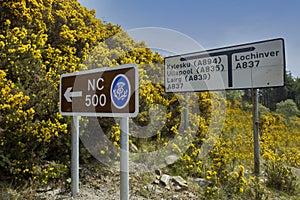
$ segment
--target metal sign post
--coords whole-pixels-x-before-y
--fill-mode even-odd
[[[76,196],[79,190],[79,116],[73,116],[72,133],[72,139],[71,160],[71,188],[73,198],[75,196]]]
[[[257,176],[259,176],[260,172],[260,154],[259,135],[259,130],[258,115],[259,97],[258,93],[258,89],[254,89],[252,90],[253,106],[253,125],[254,143],[254,174]]]
[[[136,64],[129,64],[114,67],[100,68],[84,71],[66,74],[62,74],[60,81],[60,114],[68,116],[73,116],[72,141],[71,170],[71,181],[72,197],[76,196],[79,190],[79,116],[106,117],[121,117],[121,121],[120,125],[121,129],[121,147],[120,170],[121,181],[120,192],[120,200],[129,200],[129,147],[128,143],[129,125],[129,117],[134,117],[138,114],[139,108],[139,96],[138,89],[139,85],[138,68]]]
[[[129,200],[129,141],[129,135],[128,137],[129,129],[129,118],[123,117],[125,118],[121,118],[120,125],[121,133],[120,140],[121,144],[120,155],[120,199],[123,200]]]

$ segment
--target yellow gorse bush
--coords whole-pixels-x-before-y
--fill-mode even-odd
[[[47,0],[43,1],[29,0],[17,0],[7,1],[1,0],[0,33],[0,135],[1,146],[0,153],[1,160],[0,165],[4,172],[13,174],[19,179],[33,178],[45,183],[52,178],[58,178],[62,175],[66,174],[66,170],[61,170],[57,168],[50,170],[53,176],[45,176],[46,170],[35,170],[44,166],[45,162],[54,160],[57,165],[68,164],[70,147],[70,123],[69,118],[63,118],[58,111],[58,95],[60,74],[77,71],[84,67],[81,63],[92,48],[105,39],[120,31],[120,27],[110,24],[104,24],[95,18],[95,12],[82,8],[78,2],[73,0],[59,1]]]
[[[130,134],[130,143],[135,144],[141,152],[153,151],[169,146],[171,154],[179,155],[179,160],[170,166],[171,170],[182,176],[203,177],[211,183],[206,188],[204,194],[207,198],[216,199],[220,193],[242,195],[251,192],[254,188],[257,193],[263,193],[262,185],[250,174],[253,170],[253,135],[252,112],[243,103],[229,101],[217,92],[207,92],[195,93],[196,99],[189,99],[189,105],[198,108],[201,113],[189,113],[190,125],[188,130],[179,129],[184,108],[180,104],[184,99],[184,95],[165,94],[161,76],[163,72],[163,60],[157,53],[153,53],[144,43],[136,43],[118,26],[107,23],[103,23],[95,18],[95,11],[84,8],[75,0],[46,0],[42,1],[32,0],[0,0],[0,103],[0,170],[9,173],[22,180],[29,178],[46,184],[52,179],[57,179],[66,174],[69,166],[70,144],[70,118],[62,117],[58,110],[59,105],[58,101],[59,79],[61,74],[92,68],[134,63],[139,65],[140,86],[139,91],[139,115],[131,121],[141,126],[147,126],[147,133],[141,133],[134,129]],[[289,167],[300,168],[300,119],[296,116],[289,125],[280,114],[266,113],[260,117],[260,130],[261,160],[270,180],[277,181],[279,189],[292,189],[293,178]],[[112,119],[100,119],[99,123],[115,148],[120,149],[120,128]],[[96,154],[100,156],[119,159],[119,152],[111,150],[109,144],[103,144]],[[151,135],[151,138],[137,138],[133,136],[144,134]],[[151,124],[151,117],[155,119],[160,124]],[[161,130],[155,129],[159,125]]]
[[[221,194],[249,195],[250,191],[255,191],[254,195],[267,195],[266,191],[259,182],[251,174],[253,171],[253,134],[252,111],[244,108],[240,102],[227,102],[226,115],[225,123],[223,125],[219,137],[215,138],[213,134],[210,138],[205,138],[205,128],[201,129],[199,136],[189,146],[189,150],[182,155],[179,162],[175,163],[172,167],[177,173],[189,176],[203,177],[212,183],[212,185],[207,186],[205,193],[206,197],[213,199],[219,198]],[[294,118],[295,123],[291,124],[287,124],[281,115],[270,113],[266,113],[260,117],[260,131],[261,133],[260,142],[262,170],[266,170],[266,176],[271,183],[278,179],[277,189],[289,191],[294,191],[296,180],[289,167],[299,168],[299,155],[300,151],[299,146],[299,127],[299,118]],[[201,141],[210,141],[214,141],[214,145],[212,149],[206,157],[202,158],[198,156],[200,153]],[[209,125],[209,120],[211,109],[210,104],[204,104],[204,109],[202,110],[208,118],[199,122]],[[205,93],[203,97],[210,98]],[[284,187],[283,183],[288,183]],[[183,165],[185,170],[182,172]],[[205,100],[204,102],[209,102],[209,100]]]

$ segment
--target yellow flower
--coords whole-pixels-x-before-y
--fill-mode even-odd
[[[27,110],[27,113],[30,115],[34,114],[35,112],[33,108],[31,108]]]
[[[244,188],[240,187],[242,188],[239,188],[239,192],[242,193],[244,192]]]
[[[201,173],[201,170],[198,166],[196,170],[198,172],[196,173]]]
[[[29,172],[29,168],[28,170],[27,168],[23,170],[23,173]]]
[[[11,23],[12,22],[8,19],[3,23],[7,26],[9,26]]]
[[[233,175],[237,180],[239,178],[239,174],[236,172],[234,172]]]
[[[9,54],[10,53],[13,53],[17,50],[13,49],[8,49]]]
[[[241,174],[244,174],[244,166],[240,165],[239,166],[239,170]]]
[[[117,142],[115,141],[113,142],[114,146],[118,147],[119,146]]]
[[[0,41],[0,46],[1,48],[5,47],[5,43],[2,41]]]

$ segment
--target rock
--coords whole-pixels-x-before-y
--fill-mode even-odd
[[[176,185],[174,186],[173,187],[176,192],[184,191],[182,190],[186,189],[181,187],[182,186]]]
[[[54,197],[61,193],[63,191],[59,188],[55,189],[51,191],[47,191],[46,194],[47,194]]]
[[[177,161],[179,158],[179,156],[175,154],[171,154],[173,155],[170,155],[166,157],[165,156],[165,161],[167,165],[170,165]]]
[[[190,192],[186,192],[185,195],[189,197],[189,199],[197,199],[197,196],[194,194]]]
[[[160,189],[156,188],[155,191],[156,194],[163,194],[163,193]]]
[[[163,174],[160,179],[161,183],[163,183],[164,186],[168,188],[170,187],[169,183],[170,183],[171,176],[167,175],[168,174]]]
[[[198,178],[194,179],[194,180],[200,187],[205,188],[208,186],[212,185],[212,182],[209,181],[203,178]]]
[[[131,143],[129,147],[130,148],[130,152],[132,152],[137,153],[138,151],[138,149],[135,144]]]
[[[160,169],[156,169],[155,172],[156,175],[161,176],[162,175],[162,171]]]
[[[156,179],[153,183],[158,185],[160,182],[159,178],[161,177],[158,177],[158,179]]]
[[[148,185],[144,186],[144,190],[145,189],[151,192],[155,190],[155,187],[151,184],[146,184]]]
[[[173,182],[176,186],[176,184],[180,186],[181,187],[187,188],[188,187],[187,182],[188,181],[184,180],[181,176],[173,176],[172,179]]]

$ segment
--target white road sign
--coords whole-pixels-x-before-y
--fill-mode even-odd
[[[284,86],[285,64],[284,40],[280,38],[271,40],[264,41],[216,49],[168,57],[165,58],[165,91],[168,92],[206,91],[211,90],[236,89],[259,88],[280,86]]]

